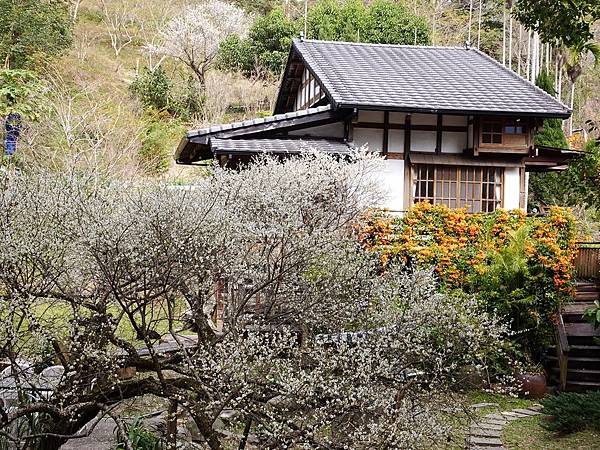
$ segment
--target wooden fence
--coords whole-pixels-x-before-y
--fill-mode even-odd
[[[584,243],[578,243],[579,248],[575,263],[578,279],[600,279],[600,242],[588,242]]]

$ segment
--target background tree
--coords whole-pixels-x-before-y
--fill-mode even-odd
[[[529,29],[538,32],[543,42],[549,42],[555,45],[563,45],[570,48],[579,46],[583,42],[588,42],[594,39],[592,27],[595,21],[600,20],[600,4],[595,0],[517,0],[514,12],[519,21]]]
[[[163,43],[156,45],[149,45],[148,50],[154,53],[166,56],[180,61],[193,71],[201,86],[206,86],[206,72],[211,66],[216,56],[221,42],[229,36],[235,34],[243,36],[247,32],[249,21],[248,16],[238,7],[220,0],[209,0],[204,3],[186,7],[181,14],[170,21],[166,27],[159,33]]]
[[[71,23],[68,4],[62,0],[0,0],[0,52],[0,59],[5,68],[31,68],[40,61],[48,57],[57,55],[64,51],[71,44]]]
[[[298,36],[301,29],[300,21],[291,19],[285,16],[282,9],[276,8],[263,17],[259,17],[250,28],[247,39],[243,39],[238,35],[232,35],[225,39],[220,47],[219,54],[220,66],[225,69],[242,71],[247,76],[257,75],[263,77],[270,75],[279,75],[285,65],[293,37]]]
[[[356,42],[425,45],[431,42],[429,26],[425,20],[410,12],[403,4],[392,2],[388,0],[376,0],[366,5],[362,2],[351,0],[343,2],[339,2],[332,0],[322,0],[309,10],[308,37],[312,39],[336,40]]]
[[[411,13],[404,5],[386,0],[377,0],[366,5],[362,2],[355,0],[340,2],[336,0],[321,0],[309,9],[307,38],[340,41],[423,45],[430,43],[430,30],[425,20]],[[219,56],[220,66],[225,69],[241,70],[245,75],[258,75],[262,77],[269,75],[279,76],[285,66],[292,39],[299,36],[299,32],[303,29],[303,18],[293,19],[287,17],[281,9],[274,9],[265,16],[256,20],[250,29],[247,40],[233,34],[222,43]]]

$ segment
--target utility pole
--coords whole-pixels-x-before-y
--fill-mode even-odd
[[[307,33],[307,23],[308,5],[308,0],[305,0],[304,3],[304,38],[306,39],[308,38]]]
[[[477,49],[480,49],[481,32],[482,12],[482,1],[484,0],[479,0],[479,7],[478,26],[477,46]]]

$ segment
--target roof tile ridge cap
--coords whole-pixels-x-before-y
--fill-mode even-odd
[[[566,110],[572,113],[572,111],[566,104],[554,97],[544,90],[539,87],[534,83],[531,82],[512,70],[506,67],[496,60],[479,49],[471,48],[470,50],[490,60],[502,69],[503,69],[510,74],[515,78],[523,83],[527,86],[533,88],[552,100],[560,105]]]
[[[374,47],[408,48],[431,49],[437,49],[460,50],[467,51],[464,46],[453,46],[431,45],[400,44],[382,43],[357,42],[347,41],[320,40],[318,39],[305,39],[301,40],[294,38],[295,41],[302,43],[319,43],[341,45],[369,46]]]
[[[294,39],[292,45],[300,55],[304,63],[310,67],[317,76],[317,77],[323,84],[327,84],[326,90],[333,97],[334,103],[340,103],[342,99],[340,94],[337,92],[333,83],[330,79],[328,75],[328,70],[319,70],[317,74],[316,68],[310,65],[309,59],[313,62],[315,62],[312,54],[308,54],[309,58],[307,56],[302,50],[301,45],[306,44],[307,40],[298,40]],[[325,59],[325,63],[328,69],[331,69],[331,65]],[[315,66],[319,66],[319,64],[315,64]]]

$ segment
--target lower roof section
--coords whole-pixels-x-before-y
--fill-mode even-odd
[[[227,139],[211,138],[210,145],[212,151],[215,156],[224,155],[251,155],[264,153],[273,154],[301,154],[316,151],[334,155],[342,155],[350,153],[353,147],[342,140],[329,139],[325,138],[276,138],[254,139]]]
[[[192,164],[199,161],[211,159],[215,156],[211,143],[212,139],[233,140],[249,140],[269,138],[285,135],[291,131],[324,125],[345,120],[352,114],[352,110],[332,110],[330,104],[309,109],[222,125],[217,125],[188,132],[181,141],[175,155],[175,160],[180,164]]]

